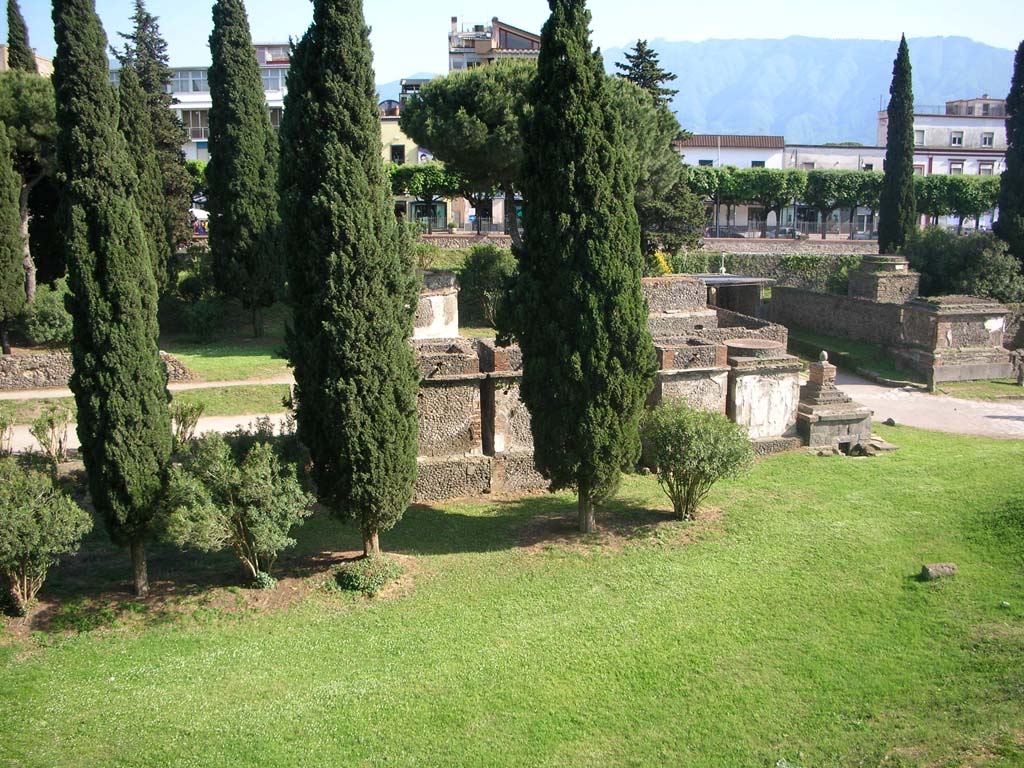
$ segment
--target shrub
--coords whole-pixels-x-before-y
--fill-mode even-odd
[[[24,616],[44,582],[48,569],[57,562],[60,555],[75,553],[81,538],[92,529],[92,517],[55,486],[51,478],[42,472],[21,468],[13,458],[0,459],[0,568],[9,580],[15,609]]]
[[[0,458],[8,456],[12,453],[13,443],[13,430],[15,422],[15,415],[13,409],[4,404],[0,403]]]
[[[342,564],[336,571],[336,581],[339,587],[345,590],[356,591],[372,597],[379,593],[387,584],[401,576],[403,569],[397,562],[388,557],[380,555],[373,555]]]
[[[974,232],[963,237],[933,226],[912,237],[903,250],[913,269],[921,272],[921,294],[927,296],[950,294],[967,294],[989,298],[1008,303],[1024,300],[1024,279],[1021,275],[1020,264],[1007,252],[1006,245],[990,232]]]
[[[829,271],[826,280],[826,290],[831,293],[844,296],[848,294],[849,280],[849,272],[861,263],[862,257],[845,255],[835,257],[832,262],[832,267]]]
[[[67,451],[68,429],[71,419],[70,412],[63,407],[51,405],[46,407],[40,416],[33,420],[30,426],[30,433],[38,443],[42,452],[46,455],[55,471],[57,464],[67,459]]]
[[[480,320],[493,327],[495,323],[499,303],[508,283],[515,273],[517,266],[516,260],[510,250],[491,245],[479,245],[470,248],[460,275],[460,297],[463,301],[467,310],[466,314],[471,318]]]
[[[672,501],[674,512],[682,519],[694,519],[698,508],[716,481],[738,476],[750,467],[753,461],[753,450],[745,430],[722,414],[697,410],[683,403],[662,404],[645,414],[641,432],[644,444],[646,462],[658,475],[660,485]]]
[[[180,298],[187,302],[192,303],[196,302],[202,298],[206,288],[201,277],[197,275],[187,273],[182,276],[177,285],[177,291]]]
[[[669,260],[673,273],[680,274],[704,274],[709,272],[709,264],[711,253],[702,251],[681,251],[670,256]],[[719,254],[715,254],[716,260]]]
[[[430,270],[439,261],[445,256],[445,250],[439,246],[431,243],[416,242],[413,247],[413,252],[414,262],[419,270]]]
[[[220,298],[204,298],[189,306],[185,310],[185,321],[189,333],[195,342],[200,343],[208,342],[215,337],[220,330],[224,320],[224,304]]]
[[[645,276],[658,277],[667,275],[673,272],[665,253],[661,251],[657,251],[644,255],[644,266]]]
[[[55,281],[53,286],[42,285],[38,286],[33,304],[26,308],[24,316],[24,334],[29,343],[36,345],[65,346],[70,343],[72,335],[72,318],[65,305],[65,298],[70,292],[65,277]]]
[[[266,443],[255,443],[240,459],[236,457],[227,441],[219,434],[208,434],[193,442],[181,465],[172,468],[168,492],[167,537],[177,545],[205,551],[218,551],[231,546],[258,586],[270,586],[274,583],[268,577],[280,552],[295,545],[290,531],[312,513],[313,498],[303,490],[292,469],[280,461],[272,446]]]
[[[171,402],[171,409],[173,452],[177,453],[182,451],[189,442],[194,438],[196,428],[206,406],[202,403],[180,403]]]

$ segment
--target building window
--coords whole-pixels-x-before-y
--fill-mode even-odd
[[[275,133],[279,133],[283,114],[283,108],[274,107],[269,110],[270,121]]]
[[[958,147],[963,146],[964,136],[963,131],[951,131],[950,146]]]
[[[923,176],[925,175],[925,166],[921,165],[914,165],[914,175]]]
[[[419,224],[421,228],[425,231],[429,229],[443,231],[447,226],[447,204],[443,202],[433,203],[430,207],[429,214],[427,204],[418,201],[411,204],[411,212],[412,220]]]
[[[260,69],[264,92],[280,92],[285,90],[287,72],[287,68],[281,67],[264,67]]]
[[[874,164],[872,163],[864,163],[863,166],[862,170],[868,172],[873,171],[874,169]]]
[[[988,132],[990,133],[983,133],[981,143],[982,147],[990,148],[994,146],[994,133]]]
[[[405,145],[392,145],[390,148],[390,158],[391,162],[397,165],[403,165],[406,161]]]
[[[925,130],[914,130],[914,144],[917,146],[924,146],[925,140]]]
[[[807,171],[814,170],[816,164],[812,161],[810,162],[805,162],[801,163],[801,169]]]
[[[765,161],[761,160],[755,160],[751,162],[751,168],[765,168]]]
[[[207,139],[209,137],[208,128],[208,110],[182,110],[181,115],[182,122],[191,140]]]
[[[950,161],[949,166],[949,175],[963,175],[964,165],[964,161]]]
[[[980,162],[979,165],[979,175],[989,176],[993,175],[994,169],[994,164],[991,162]]]
[[[713,160],[707,159],[702,159],[698,161],[699,167],[713,167]]]
[[[171,87],[172,92],[184,93],[193,92],[208,92],[209,88],[206,70],[176,70],[172,78]]]

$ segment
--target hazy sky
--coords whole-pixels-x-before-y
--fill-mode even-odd
[[[699,41],[711,38],[779,38],[794,35],[842,38],[898,39],[902,31],[910,37],[962,35],[998,47],[1016,49],[1024,32],[1024,4],[1019,0],[987,0],[982,17],[966,11],[962,0],[863,0],[854,4],[816,0],[787,0],[774,4],[756,0],[733,0],[724,6],[693,2],[666,2],[655,0],[590,0],[594,44],[606,48],[627,46],[638,38]],[[467,24],[483,23],[496,16],[513,25],[538,32],[549,12],[547,0],[493,0],[482,2],[425,3],[421,0],[365,0],[364,8],[372,33],[378,83],[390,81],[422,72],[447,72],[447,34],[454,14]],[[211,26],[210,0],[148,0],[148,9],[160,18],[161,30],[168,41],[172,66],[207,64],[209,57],[207,42]],[[274,42],[301,35],[311,20],[310,0],[246,0],[255,42]],[[54,50],[49,0],[20,0],[32,43],[40,55],[52,58]],[[97,0],[97,7],[110,40],[128,28],[133,0]],[[5,15],[0,14],[3,41],[7,36]]]

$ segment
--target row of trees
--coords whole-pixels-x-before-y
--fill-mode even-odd
[[[879,209],[885,174],[865,171],[776,169],[738,169],[731,167],[697,167],[689,170],[689,187],[704,200],[726,206],[728,221],[737,205],[756,205],[763,208],[762,233],[767,234],[767,213],[774,213],[778,222],[782,209],[801,202],[815,209],[826,219],[836,210],[848,210],[852,218],[858,208],[867,208],[873,216]],[[964,221],[973,218],[976,226],[981,215],[994,209],[998,203],[1000,191],[1000,178],[992,176],[931,175],[913,177],[916,213],[934,218],[947,215],[958,216],[961,228]]]

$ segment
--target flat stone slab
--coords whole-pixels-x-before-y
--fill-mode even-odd
[[[725,340],[724,344],[727,348],[729,357],[772,358],[779,357],[786,354],[786,347],[782,342],[760,338],[735,338]]]
[[[921,581],[932,581],[952,576],[957,574],[958,570],[957,565],[950,563],[923,564],[920,576]]]

